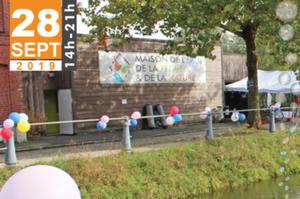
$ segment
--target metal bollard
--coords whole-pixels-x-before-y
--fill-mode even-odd
[[[270,112],[269,127],[269,132],[273,133],[276,132],[276,128],[275,115],[275,111],[274,107],[272,107],[270,108]]]
[[[207,140],[212,140],[214,139],[213,124],[213,115],[211,111],[209,111],[207,117],[207,127],[206,136],[205,136]]]
[[[125,148],[127,152],[131,152],[132,149],[131,144],[130,129],[130,120],[128,116],[126,116],[125,119],[123,126],[123,143]]]
[[[14,128],[13,130],[13,134],[11,139],[7,141],[6,142],[6,147],[7,149],[5,155],[5,164],[11,166],[16,165],[17,161],[16,153],[15,142],[14,135],[16,134],[16,130]]]

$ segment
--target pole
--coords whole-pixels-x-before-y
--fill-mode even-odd
[[[207,124],[206,139],[208,140],[212,140],[214,139],[213,124],[213,116],[211,111],[209,111],[207,117]]]
[[[14,134],[16,134],[16,130],[15,127],[13,130],[13,134],[11,138],[11,139],[6,141],[6,148],[7,148],[5,156],[5,164],[9,166],[11,166],[16,165],[17,161],[16,152],[15,143]]]
[[[275,113],[275,108],[273,107],[270,108],[270,112],[269,127],[269,132],[273,133],[276,132],[276,128]]]
[[[127,152],[131,152],[132,148],[131,145],[130,130],[130,120],[128,116],[126,116],[125,119],[123,126],[123,143],[125,148]]]

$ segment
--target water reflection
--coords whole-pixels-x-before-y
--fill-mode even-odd
[[[201,198],[206,199],[300,199],[300,176],[293,176],[295,177],[291,177],[290,181],[285,184],[288,185],[288,190],[284,191],[286,190],[282,187],[277,186],[281,180],[282,182],[282,179],[278,179],[277,181],[272,181],[256,183],[257,184],[249,185],[248,187],[238,188],[232,191],[223,191],[201,197]]]

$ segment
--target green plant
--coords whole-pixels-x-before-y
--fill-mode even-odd
[[[59,159],[54,161],[38,163],[52,165],[58,167],[64,170],[74,177],[80,188],[83,199],[108,199],[112,198],[116,199],[133,198],[141,199],[148,198],[201,198],[201,194],[217,191],[228,188],[233,189],[242,185],[248,185],[252,183],[278,177],[282,174],[278,171],[283,160],[279,152],[282,148],[282,139],[289,134],[283,132],[275,134],[264,133],[243,136],[223,137],[210,142],[203,140],[196,144],[179,145],[154,151],[139,153],[121,153],[120,155],[97,158],[88,158],[86,157],[69,160]],[[295,174],[300,173],[300,154],[290,155],[290,161],[287,167],[289,174]],[[6,179],[14,173],[16,169],[7,169],[5,168],[0,170],[0,186],[2,186]],[[300,136],[290,137],[289,145],[285,146],[286,149],[296,149],[300,150]]]

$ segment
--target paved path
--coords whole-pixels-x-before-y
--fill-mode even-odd
[[[49,160],[53,158],[62,157],[74,157],[74,155],[84,155],[99,156],[119,153],[122,148],[122,130],[116,130],[109,132],[101,132],[79,133],[74,136],[58,136],[38,137],[31,140],[26,143],[16,145],[18,161],[18,164],[22,165],[25,163],[30,164],[37,161]],[[132,145],[135,150],[140,150],[151,149],[155,146],[159,146],[163,144],[170,143],[195,142],[205,135],[206,126],[203,124],[195,124],[187,126],[183,125],[166,129],[144,130],[131,130],[132,140]],[[227,123],[225,124],[215,124],[214,129],[216,136],[232,134],[240,127],[238,124]],[[3,163],[4,159],[4,151],[0,156],[0,163]]]

